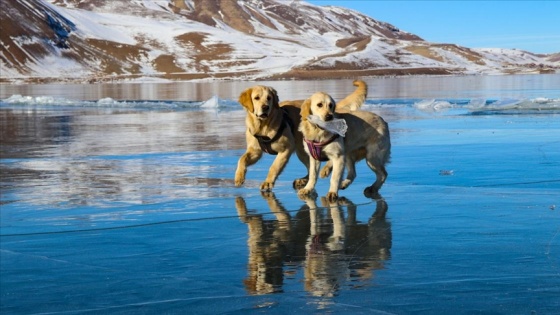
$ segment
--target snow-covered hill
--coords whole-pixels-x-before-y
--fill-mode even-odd
[[[187,80],[220,78],[257,79],[350,77],[370,75],[476,73],[492,74],[507,73],[536,73],[557,72],[560,68],[559,54],[539,55],[524,51],[501,49],[471,49],[451,44],[429,43],[388,23],[377,21],[358,12],[338,7],[322,7],[295,0],[31,0],[2,1],[0,38],[1,82],[20,82],[136,80],[149,77],[154,78]]]

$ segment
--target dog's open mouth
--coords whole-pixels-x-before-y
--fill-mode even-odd
[[[269,114],[268,116],[268,113],[263,113],[259,115],[256,116],[261,119],[265,119],[268,118]]]

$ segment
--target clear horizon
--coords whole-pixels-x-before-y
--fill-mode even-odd
[[[417,35],[427,41],[437,43],[449,43],[471,48],[497,48],[518,49],[541,54],[560,53],[560,23],[558,23],[558,12],[560,12],[560,1],[405,1],[307,0],[308,3],[321,6],[331,5],[356,10],[374,19],[391,24],[400,29]]]

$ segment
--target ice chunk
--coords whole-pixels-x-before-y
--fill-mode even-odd
[[[550,102],[551,100],[547,98],[543,97],[538,97],[532,100],[535,103],[545,104]]]
[[[105,98],[99,99],[97,102],[98,105],[103,106],[111,106],[119,104],[117,103],[119,102],[113,99],[114,98],[107,97]]]
[[[447,101],[442,101],[433,99],[429,99],[427,100],[423,100],[415,103],[414,106],[416,108],[423,111],[441,111],[447,109],[452,108],[452,105]]]
[[[468,104],[467,107],[471,109],[476,109],[483,108],[486,104],[486,99],[476,98],[475,99],[471,99]]]
[[[218,108],[219,106],[219,100],[218,96],[215,95],[213,96],[202,104],[201,107],[204,108]]]

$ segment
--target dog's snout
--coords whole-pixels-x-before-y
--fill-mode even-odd
[[[327,114],[325,117],[325,121],[329,121],[333,120],[334,116],[331,114]]]
[[[269,110],[269,106],[268,105],[264,105],[263,107],[262,105],[262,110],[266,112]]]

